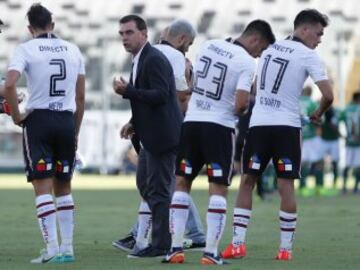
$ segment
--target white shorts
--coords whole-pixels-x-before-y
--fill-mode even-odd
[[[303,140],[302,145],[302,156],[301,161],[304,162],[311,162],[309,163],[317,162],[323,159],[323,157],[321,149],[321,138],[317,136],[316,137],[309,139]]]
[[[356,168],[360,167],[360,146],[356,147],[352,147],[346,146],[346,167],[352,168]]]
[[[331,157],[331,161],[336,162],[340,161],[339,160],[339,140],[334,140],[328,141],[330,140],[325,140],[321,139],[322,155],[323,156],[328,155]]]

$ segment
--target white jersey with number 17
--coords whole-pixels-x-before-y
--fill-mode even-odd
[[[200,49],[194,67],[195,80],[193,92],[191,97],[184,121],[206,122],[210,122],[222,125],[227,127],[234,128],[237,117],[235,114],[235,99],[236,91],[240,89],[250,92],[251,87],[256,69],[255,59],[241,46],[225,40],[208,40]]]
[[[309,75],[315,83],[316,82],[328,79],[324,65],[314,50],[307,47],[299,41],[291,39],[278,41],[270,46],[263,52],[259,62],[257,74],[257,82],[256,101],[252,113],[250,123],[250,127],[255,126],[279,125],[284,126],[301,127],[299,98],[303,89],[304,83]]]
[[[9,65],[8,70],[15,70],[21,73],[24,72],[26,76],[29,95],[29,99],[26,105],[26,110],[30,111],[34,109],[47,109],[59,111],[70,111],[74,112],[76,109],[75,97],[76,83],[79,74],[85,75],[85,70],[83,58],[78,47],[68,42],[51,35],[33,39],[18,46],[15,51]]]

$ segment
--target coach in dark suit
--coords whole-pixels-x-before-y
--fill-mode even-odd
[[[176,149],[179,141],[182,117],[177,100],[175,82],[171,65],[163,54],[147,42],[147,28],[143,19],[135,15],[129,15],[120,19],[120,28],[119,32],[125,49],[133,55],[133,63],[129,83],[122,78],[113,80],[113,87],[115,92],[131,102],[132,118],[121,130],[121,137],[128,138],[134,135],[139,139],[140,143],[139,163],[137,173],[137,186],[142,197],[149,205],[152,215],[152,243],[148,248],[132,253],[129,257],[153,257],[166,254],[171,242],[169,230],[169,206],[171,199],[171,190],[170,186],[175,177],[174,172]]]

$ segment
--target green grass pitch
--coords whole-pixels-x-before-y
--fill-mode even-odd
[[[125,253],[115,249],[111,245],[112,241],[126,234],[135,219],[140,198],[134,186],[134,180],[118,176],[109,177],[103,176],[76,176],[73,193],[76,205],[76,222],[75,241],[76,263],[62,265],[30,265],[29,260],[37,256],[39,251],[43,247],[35,215],[34,196],[30,184],[26,184],[23,175],[0,175],[0,270],[17,269],[74,269],[79,270],[106,269],[140,269],[144,270],[167,269],[208,269],[199,265],[201,252],[186,252],[186,263],[182,265],[162,265],[159,259],[127,259]],[[298,198],[298,211],[299,215],[294,248],[294,259],[289,262],[279,262],[274,260],[279,241],[279,226],[278,217],[279,199],[275,194],[269,201],[263,202],[255,199],[252,218],[248,233],[247,242],[248,256],[241,260],[233,260],[231,265],[221,266],[230,270],[269,270],[273,269],[306,270],[348,270],[360,269],[360,196],[350,195],[346,196]],[[206,188],[206,181],[201,179],[192,194],[204,221],[208,198]],[[222,249],[231,239],[232,208],[235,200],[237,182],[234,183],[228,199],[227,227],[220,245]]]

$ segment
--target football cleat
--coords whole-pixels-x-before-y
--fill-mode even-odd
[[[61,254],[49,255],[45,249],[44,249],[40,251],[40,255],[39,257],[32,260],[30,262],[35,264],[50,263],[63,263]]]
[[[292,259],[292,254],[291,250],[281,249],[280,249],[276,257],[274,258],[277,260],[287,261]]]
[[[220,265],[229,264],[228,262],[221,260],[223,259],[219,256],[215,256],[214,254],[208,252],[204,252],[203,256],[200,261],[201,264],[204,265]]]
[[[114,241],[112,242],[112,246],[121,250],[128,252],[132,252],[133,248],[134,248],[136,243],[136,239],[135,239],[134,235],[131,234],[127,235],[127,236],[116,241]]]
[[[62,262],[67,263],[73,262],[75,261],[75,257],[73,253],[68,252],[64,252],[61,256],[62,256]]]
[[[222,258],[229,259],[242,258],[246,256],[246,245],[243,243],[238,246],[236,246],[231,243],[222,251],[221,256]]]
[[[162,263],[164,263],[179,264],[184,263],[185,259],[185,257],[184,253],[183,248],[172,248],[167,254],[163,260],[162,259]]]

